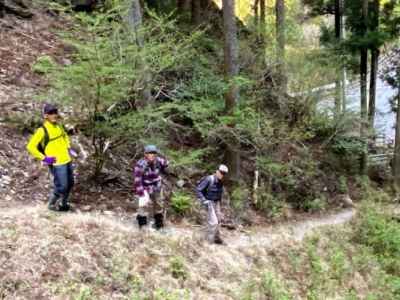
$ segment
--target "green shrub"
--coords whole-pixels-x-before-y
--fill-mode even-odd
[[[190,212],[193,206],[192,196],[182,192],[174,192],[172,197],[171,200],[171,207],[174,212],[175,213],[182,216]]]
[[[201,34],[197,31],[185,34],[178,30],[174,21],[165,16],[158,16],[150,11],[147,21],[140,32],[144,40],[143,47],[139,47],[132,39],[132,31],[125,23],[117,20],[126,20],[127,6],[122,2],[112,4],[117,6],[107,11],[90,14],[75,14],[74,25],[69,32],[61,33],[66,43],[75,49],[71,65],[53,68],[51,86],[44,96],[72,106],[82,125],[81,131],[91,138],[94,162],[94,174],[99,175],[108,157],[109,150],[122,145],[134,144],[139,147],[144,141],[143,136],[149,136],[161,142],[171,139],[169,135],[177,132],[176,128],[183,128],[172,118],[181,114],[173,110],[180,105],[175,104],[136,110],[132,108],[141,106],[142,90],[149,89],[158,95],[164,90],[166,81],[172,87],[180,81],[179,74],[187,73],[195,51],[192,45]],[[168,99],[175,100],[175,97],[167,95]]]
[[[319,197],[312,199],[306,199],[303,204],[303,208],[305,211],[316,212],[325,210],[327,205],[327,200],[325,196],[321,194]]]
[[[361,210],[360,224],[356,233],[355,239],[360,243],[368,247],[370,247],[377,256],[381,264],[388,273],[400,276],[400,227],[397,221],[394,221],[388,214],[378,211],[375,205],[365,204]]]
[[[75,299],[76,300],[86,300],[93,299],[92,294],[92,289],[90,287],[86,286],[82,286],[80,289],[79,294]]]
[[[176,257],[171,258],[169,262],[169,269],[171,273],[174,278],[186,280],[188,276],[188,273],[185,267],[184,261],[182,257],[180,257],[176,256]]]
[[[274,274],[270,272],[264,272],[259,278],[255,278],[246,283],[239,299],[246,300],[264,299],[283,300],[288,300],[293,298],[286,289],[282,281]]]
[[[38,57],[34,64],[32,66],[32,71],[39,74],[47,74],[51,72],[56,68],[56,64],[52,57],[47,55],[42,56]]]
[[[258,203],[256,204],[256,208],[264,213],[265,216],[269,218],[275,218],[281,216],[283,209],[285,205],[284,201],[271,194],[271,193],[265,190],[261,189],[260,188],[258,199]]]
[[[345,176],[341,175],[339,178],[338,187],[338,192],[342,194],[348,194],[349,190],[348,189],[347,178]]]
[[[235,211],[236,212],[243,212],[244,208],[245,208],[247,203],[250,196],[250,192],[244,185],[244,183],[240,183],[240,184],[236,186],[231,194],[231,206]]]

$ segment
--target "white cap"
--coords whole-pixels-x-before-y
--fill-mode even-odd
[[[226,165],[222,164],[218,167],[218,171],[225,173],[228,173],[228,167]]]

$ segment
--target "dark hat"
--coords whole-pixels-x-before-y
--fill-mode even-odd
[[[145,145],[144,152],[147,153],[157,153],[159,152],[156,146],[154,145],[147,145],[146,147]]]
[[[43,110],[43,114],[58,114],[58,110],[56,106],[52,104],[46,103],[44,106]]]

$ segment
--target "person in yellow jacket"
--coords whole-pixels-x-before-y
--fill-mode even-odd
[[[72,163],[71,156],[75,157],[76,153],[70,146],[70,141],[68,136],[63,127],[58,123],[58,108],[51,104],[45,104],[43,111],[44,122],[42,126],[36,130],[30,139],[27,145],[27,149],[32,156],[37,159],[48,165],[53,178],[54,187],[48,203],[48,208],[51,210],[67,211],[70,209],[69,200],[69,196],[74,183]],[[57,205],[57,201],[61,198],[61,205]]]

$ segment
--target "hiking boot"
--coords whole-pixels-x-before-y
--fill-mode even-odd
[[[65,204],[67,205],[62,205],[57,209],[62,212],[66,212],[70,210],[70,208],[71,208],[69,204]]]
[[[225,243],[221,238],[220,236],[216,236],[214,239],[214,243],[220,245],[225,245]]]
[[[221,232],[217,231],[214,237],[213,242],[216,244],[221,245],[225,245],[225,243],[222,239],[220,235],[220,233]]]
[[[160,229],[164,226],[163,219],[163,214],[159,213],[160,214],[155,214],[154,217],[155,222],[154,225],[155,229],[159,230]]]
[[[143,226],[147,225],[147,217],[145,216],[138,215],[137,214],[136,219],[138,223],[139,229],[142,229]]]
[[[58,209],[56,205],[54,204],[49,204],[48,207],[49,210],[54,211],[58,211]]]

